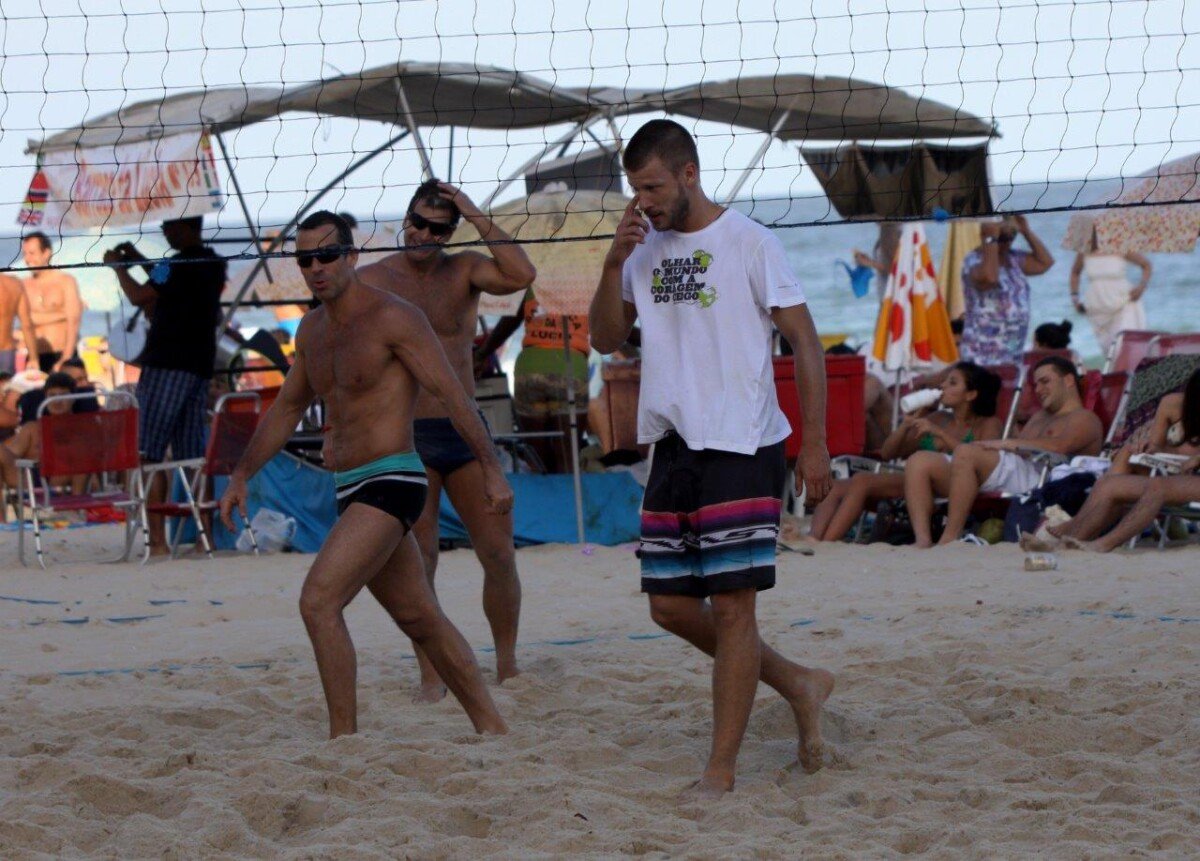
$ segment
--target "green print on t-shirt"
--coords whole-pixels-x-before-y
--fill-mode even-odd
[[[652,271],[651,292],[654,303],[681,303],[698,305],[702,308],[708,308],[716,302],[718,295],[715,285],[709,285],[704,279],[714,259],[708,252],[700,249],[693,252],[692,257],[663,258],[659,266]]]

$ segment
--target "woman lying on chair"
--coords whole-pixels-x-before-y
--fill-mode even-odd
[[[942,383],[941,408],[931,407],[906,416],[883,444],[880,454],[883,460],[903,459],[918,451],[951,452],[958,443],[999,438],[1003,429],[1003,421],[995,415],[1001,382],[997,375],[971,362],[964,361],[953,366]],[[902,471],[875,473],[860,472],[847,480],[835,481],[830,493],[815,509],[807,542],[840,540],[869,505],[884,500],[903,497],[905,485]]]
[[[1191,455],[1200,453],[1200,368],[1191,375],[1182,392],[1175,392],[1162,398],[1155,412],[1154,420],[1139,428],[1114,456],[1110,474],[1127,474],[1140,470],[1129,463],[1129,458],[1136,454],[1151,453],[1163,453],[1181,455]]]
[[[1074,518],[1058,526],[1040,529],[1036,536],[1023,536],[1021,544],[1027,549],[1056,549],[1060,540],[1068,546],[1107,552],[1138,536],[1152,524],[1163,506],[1183,505],[1200,500],[1200,476],[1194,475],[1200,464],[1200,370],[1190,378],[1183,394],[1169,395],[1160,403],[1149,439],[1143,444],[1131,443],[1122,449],[1124,460],[1115,459],[1112,469],[1095,484],[1082,508]],[[1190,457],[1176,475],[1158,476],[1131,474],[1128,460],[1131,454],[1148,451],[1162,452]]]

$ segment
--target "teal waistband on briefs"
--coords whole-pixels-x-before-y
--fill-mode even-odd
[[[425,477],[425,467],[415,450],[385,456],[355,468],[341,472],[334,472],[335,485],[340,488],[383,474],[410,473]]]

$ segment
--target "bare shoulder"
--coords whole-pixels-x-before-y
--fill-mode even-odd
[[[370,296],[364,310],[373,325],[393,329],[398,326],[407,328],[417,325],[428,326],[428,321],[423,311],[413,303],[387,290],[365,284]]]
[[[318,306],[307,312],[301,319],[295,335],[295,344],[297,352],[303,352],[311,343],[317,329],[322,326],[327,315],[326,311],[322,306]]]
[[[387,289],[398,279],[394,268],[400,253],[396,253],[382,258],[378,260],[360,267],[356,271],[358,278],[364,283],[378,289]]]

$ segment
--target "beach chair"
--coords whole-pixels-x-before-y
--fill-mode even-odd
[[[145,465],[143,471],[147,477],[161,471],[175,480],[183,495],[183,500],[147,505],[147,512],[177,519],[170,543],[172,556],[177,556],[186,522],[191,519],[197,531],[197,542],[204,550],[208,557],[212,558],[212,542],[204,521],[204,514],[210,514],[218,508],[220,502],[211,495],[214,477],[230,475],[244,452],[257,426],[261,408],[261,399],[254,390],[223,395],[216,403],[204,457]],[[259,553],[256,537],[248,521],[246,525],[255,556]]]
[[[42,544],[42,532],[46,519],[61,512],[84,512],[113,508],[125,513],[125,535],[123,552],[112,561],[124,561],[129,558],[139,525],[144,543],[142,562],[149,557],[149,541],[138,447],[138,412],[136,398],[126,391],[102,392],[107,409],[96,412],[55,415],[47,412],[47,406],[55,402],[98,397],[94,392],[47,397],[39,407],[40,460],[18,460],[18,530],[19,556],[23,565],[28,565],[26,554],[26,520],[31,523],[36,557],[40,567],[46,569],[46,556]],[[100,479],[99,490],[77,495],[51,493],[51,483],[56,479],[68,480],[74,476],[94,476]],[[107,485],[109,473],[123,473],[124,481],[118,488]]]
[[[1149,343],[1146,353],[1146,358],[1160,358],[1173,355],[1194,354],[1200,354],[1200,331],[1191,333],[1166,333],[1160,334]]]
[[[1107,447],[1118,426],[1133,375],[1124,371],[1104,373],[1089,371],[1085,383],[1085,392],[1084,405],[1098,416],[1103,424],[1105,445]]]
[[[1019,381],[1016,398],[1011,405],[1005,419],[1004,438],[1008,438],[1018,424],[1022,424],[1040,408],[1033,386],[1033,368],[1046,357],[1059,357],[1074,362],[1074,352],[1068,349],[1028,350],[1021,356]]]
[[[1166,453],[1141,453],[1133,455],[1130,459],[1130,464],[1147,468],[1151,476],[1167,476],[1179,474],[1182,466],[1189,460],[1189,456]],[[1187,505],[1165,506],[1152,526],[1158,535],[1157,547],[1163,550],[1169,537],[1169,532],[1171,521],[1177,519],[1200,523],[1200,501],[1194,501]],[[1136,536],[1130,539],[1128,546],[1132,550],[1141,536]]]
[[[1124,371],[1132,374],[1146,356],[1149,345],[1153,340],[1164,333],[1154,330],[1125,330],[1118,333],[1110,346],[1103,371],[1104,373]]]

